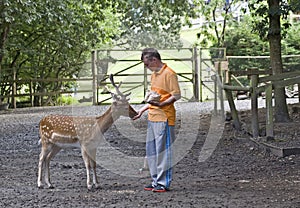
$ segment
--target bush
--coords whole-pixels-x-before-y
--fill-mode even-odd
[[[56,104],[63,105],[68,105],[77,104],[79,103],[74,97],[70,96],[61,96],[59,97],[58,97],[56,102],[58,103]]]

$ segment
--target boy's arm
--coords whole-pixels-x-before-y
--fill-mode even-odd
[[[141,117],[143,113],[147,110],[148,110],[150,105],[148,104],[147,104],[141,108],[138,112],[138,114],[134,117],[131,119],[135,120]]]

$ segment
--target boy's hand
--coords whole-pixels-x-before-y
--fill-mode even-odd
[[[148,103],[152,105],[160,107],[163,106],[162,103],[161,103],[158,101],[149,101]]]

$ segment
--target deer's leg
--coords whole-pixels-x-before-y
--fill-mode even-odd
[[[50,162],[53,157],[61,150],[61,148],[55,145],[53,145],[48,154],[45,161],[45,182],[48,186],[48,188],[54,188],[50,181]]]
[[[43,181],[42,183],[43,172],[45,168],[45,161],[47,156],[49,152],[49,147],[48,149],[47,145],[42,145],[41,152],[39,157],[38,172],[38,182],[37,180],[38,186],[39,188],[43,188]]]
[[[91,167],[93,170],[93,183],[95,186],[95,188],[100,188],[100,184],[99,184],[96,172],[96,149],[92,149],[94,150],[90,150],[89,155],[90,153],[90,163]]]
[[[92,188],[92,184],[90,178],[90,166],[91,168],[90,164],[91,166],[90,161],[90,157],[88,153],[83,149],[85,148],[82,148],[82,156],[86,167],[87,181],[87,188],[90,190]]]

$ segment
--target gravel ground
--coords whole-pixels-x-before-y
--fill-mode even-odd
[[[146,116],[137,121],[122,117],[105,133],[105,145],[98,148],[97,160],[98,164],[98,175],[102,185],[100,189],[86,190],[85,170],[79,149],[61,151],[51,162],[51,178],[55,189],[38,189],[36,184],[38,159],[40,149],[38,131],[38,123],[43,116],[50,114],[88,115],[101,115],[109,106],[63,107],[45,107],[20,109],[5,111],[0,111],[0,177],[0,207],[231,207],[300,207],[300,155],[294,155],[283,158],[276,157],[261,151],[241,138],[233,137],[236,133],[229,122],[224,124],[218,117],[211,117],[213,103],[176,103],[178,121],[176,125],[176,140],[174,144],[174,179],[170,192],[158,194],[143,191],[143,186],[149,183],[148,171],[138,172],[143,165],[146,127]],[[241,111],[249,110],[250,105],[249,101],[237,101],[237,108]],[[241,114],[242,120],[246,121],[252,116],[245,112]],[[259,104],[263,107],[265,101],[261,100]],[[135,105],[134,109],[139,109],[140,105]]]

